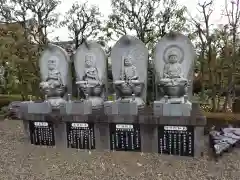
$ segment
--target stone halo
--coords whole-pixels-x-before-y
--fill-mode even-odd
[[[164,51],[163,55],[163,59],[165,63],[168,63],[168,59],[169,55],[174,54],[178,57],[179,61],[178,59],[178,63],[182,64],[181,63],[183,62],[184,56],[184,52],[181,47],[180,47],[176,45],[171,45],[167,47]]]

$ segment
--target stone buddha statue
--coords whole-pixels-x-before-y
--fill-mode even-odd
[[[168,64],[167,62],[164,66],[163,77],[160,82],[161,83],[163,83],[165,85],[177,85],[183,83],[187,83],[187,79],[184,78],[182,72],[181,68],[181,64],[179,63],[179,59],[177,55],[173,52],[169,54],[168,59]]]
[[[63,86],[62,80],[61,79],[61,75],[59,71],[57,69],[57,60],[56,58],[52,58],[48,60],[48,74],[46,79],[47,80],[40,83],[40,87],[44,90],[45,89],[53,89]]]
[[[138,75],[136,67],[135,67],[132,62],[132,58],[129,54],[128,56],[124,57],[123,58],[124,65],[123,72],[121,72],[121,77],[119,78],[125,81],[129,81],[134,80],[138,81],[139,78]]]
[[[64,101],[62,98],[64,95],[66,91],[66,86],[63,84],[61,74],[58,70],[57,67],[57,61],[58,61],[57,57],[51,57],[48,61],[47,68],[48,66],[48,73],[46,78],[45,78],[46,80],[40,83],[40,87],[44,94],[48,97],[48,101],[50,102],[53,107],[57,107]]]
[[[163,75],[162,79],[160,81],[159,85],[162,90],[164,94],[164,96],[168,96],[171,98],[173,98],[174,97],[176,101],[179,101],[175,98],[183,97],[186,94],[188,85],[188,81],[187,79],[183,77],[182,71],[182,67],[180,63],[179,64],[180,58],[179,60],[178,54],[173,51],[169,53],[167,62],[164,66]],[[180,100],[181,102],[184,100]]]
[[[99,78],[98,71],[94,64],[94,56],[89,54],[85,56],[85,65],[84,74],[85,72],[83,79],[83,80],[87,81],[89,85],[93,85],[98,84],[100,83]]]
[[[119,92],[119,96],[123,99],[127,99],[131,98],[134,93],[137,99],[141,95],[144,84],[144,83],[139,80],[138,71],[137,73],[137,68],[133,65],[132,61],[133,59],[131,55],[126,55],[128,56],[123,56],[123,65],[120,74],[120,80],[115,81],[114,83],[116,86],[116,88]],[[139,102],[140,104],[143,103],[141,99],[141,103]]]
[[[85,97],[89,97],[87,98],[92,101],[92,103],[93,107],[102,104],[103,99],[100,97],[102,92],[103,84],[99,77],[99,73],[98,70],[95,65],[95,56],[92,54],[87,54],[85,57],[85,62],[84,75],[81,81],[76,82],[76,84],[79,84],[80,91],[81,89],[85,95]]]

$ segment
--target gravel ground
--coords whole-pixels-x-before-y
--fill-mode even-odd
[[[0,121],[0,180],[179,180],[232,180],[240,180],[240,149],[236,149],[231,152],[226,154],[216,162],[208,155],[207,148],[204,156],[198,159],[194,158],[175,158],[168,156],[162,156],[154,154],[126,153],[122,152],[116,152],[112,153],[106,152],[99,153],[93,152],[78,152],[74,150],[61,150],[53,148],[35,147],[37,146],[27,145],[24,142],[23,128],[21,122],[15,121],[7,121]]]

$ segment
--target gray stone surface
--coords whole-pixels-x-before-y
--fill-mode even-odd
[[[204,137],[205,139],[204,134],[204,127],[196,126],[194,128],[194,155],[195,157],[199,157],[203,154],[204,150],[204,144],[205,146]]]
[[[81,101],[74,101],[66,102],[64,106],[60,109],[61,114],[74,115],[84,115],[91,114],[92,112],[92,104],[90,100],[85,100]]]
[[[148,125],[142,124],[141,126],[140,124],[141,138],[141,142],[142,148],[141,146],[142,152],[158,153],[158,126],[154,125]]]
[[[56,62],[57,67],[55,68],[60,72],[62,83],[69,86],[67,87],[71,89],[71,82],[69,82],[69,67],[70,59],[66,51],[59,46],[53,45],[54,44],[49,44],[49,45],[44,51],[39,61],[40,70],[41,76],[42,81],[46,81],[48,76],[48,62],[49,58],[51,61],[52,59],[58,61]]]
[[[28,103],[27,104],[27,113],[30,114],[48,114],[52,112],[52,107],[50,103],[49,102],[45,102],[39,103],[30,102]]]
[[[190,100],[192,96],[193,70],[194,67],[195,53],[193,46],[190,40],[185,36],[181,34],[177,33],[171,33],[164,36],[158,43],[155,50],[155,54],[154,61],[156,74],[157,94],[157,98],[154,104],[159,102],[173,104],[175,105],[166,105],[163,109],[162,113],[165,115],[170,114],[170,116],[177,116],[184,113],[184,116],[189,116],[189,108],[191,104]],[[188,104],[181,107],[174,104]],[[154,113],[159,114],[158,112],[154,111]],[[179,112],[183,110],[183,113]]]
[[[164,103],[160,101],[155,101],[153,109],[154,113],[154,115],[161,116],[190,116],[191,114],[192,109],[192,105],[189,103],[182,104],[178,104]]]
[[[104,103],[104,113],[107,115],[137,115],[138,113],[138,107],[137,102],[134,101],[118,100],[116,101],[108,101]]]
[[[111,56],[112,68],[113,80],[116,88],[117,98],[132,99],[132,93],[136,96],[135,100],[139,107],[144,105],[146,100],[147,82],[147,77],[148,55],[148,51],[144,44],[138,39],[134,37],[125,35],[120,38],[117,42],[112,49]]]
[[[113,114],[112,106],[114,101],[105,101],[104,104],[104,114],[108,115],[109,114]]]
[[[154,62],[155,66],[154,67],[156,71],[156,83],[158,83],[163,79],[165,75],[169,77],[170,79],[174,79],[173,84],[177,83],[177,80],[185,79],[189,81],[189,85],[190,87],[187,94],[188,95],[188,99],[191,99],[192,93],[193,74],[194,62],[196,54],[195,53],[194,48],[190,40],[185,36],[179,33],[172,33],[165,35],[157,44],[155,49]],[[177,62],[168,61],[170,60],[172,55],[174,55]],[[162,98],[161,97],[161,95],[158,91],[158,97]]]
[[[59,123],[54,123],[54,130],[55,142],[55,146],[60,149],[66,149],[67,147],[67,138],[66,123],[64,122],[57,122]]]
[[[106,58],[107,58],[105,53],[99,44],[95,42],[87,42],[78,47],[74,56],[74,63],[76,75],[77,77],[76,84],[78,84],[80,91],[82,91],[85,96],[84,99],[88,98],[92,103],[92,107],[96,109],[102,107],[105,99],[107,86],[107,81]]]
[[[95,132],[96,148],[97,150],[101,150],[110,151],[110,130],[109,123],[96,123],[95,126]]]
[[[115,101],[105,101],[104,104],[104,114],[109,115],[118,115],[118,103]]]
[[[157,101],[165,102],[167,98],[168,103],[179,104],[183,104],[188,103],[189,105],[192,94],[193,72],[195,56],[195,52],[192,44],[190,40],[185,36],[181,34],[172,32],[164,36],[158,43],[155,50],[154,65],[156,73],[157,95]]]
[[[138,113],[138,109],[137,102],[132,101],[130,102],[126,102],[119,100],[121,101],[117,101],[117,107],[119,116],[120,115],[137,115]]]
[[[70,64],[70,59],[66,51],[60,47],[52,44],[49,44],[42,54],[42,55],[39,61],[40,70],[41,78],[42,82],[40,83],[40,87],[43,92],[44,93],[46,98],[50,103],[53,108],[59,108],[65,101],[67,97],[67,94],[70,93],[71,95],[71,76],[69,62]]]

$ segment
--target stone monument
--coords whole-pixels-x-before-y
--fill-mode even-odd
[[[156,45],[154,61],[155,67],[157,91],[157,99],[154,103],[154,113],[157,114],[167,116],[190,116],[190,114],[192,107],[191,99],[192,95],[193,76],[195,53],[193,46],[190,40],[185,36],[181,34],[177,33],[171,33],[164,36]]]
[[[43,93],[45,97],[45,101],[40,103],[32,103],[28,105],[28,113],[33,114],[47,114],[54,110],[58,109],[65,104],[69,93],[71,93],[71,76],[69,62],[70,64],[70,58],[65,50],[58,46],[51,44],[50,43],[40,58],[39,62],[41,78],[42,82],[40,84],[40,89],[42,93]]]
[[[185,36],[178,34],[171,35],[163,38],[158,44],[155,59],[155,66],[157,79],[157,83],[162,93],[158,92],[159,97],[154,103],[155,109],[145,106],[146,99],[147,83],[148,50],[142,42],[134,37],[125,35],[116,43],[111,52],[112,72],[115,92],[113,101],[104,101],[106,97],[107,81],[106,55],[100,45],[94,42],[88,42],[81,45],[76,51],[74,58],[74,63],[76,74],[76,82],[79,92],[79,99],[75,100],[71,98],[71,74],[69,70],[69,58],[66,52],[57,46],[53,45],[49,45],[44,52],[40,60],[40,69],[42,82],[40,83],[40,87],[45,96],[45,102],[31,102],[21,103],[21,120],[23,120],[25,132],[31,141],[31,144],[43,146],[54,146],[64,148],[88,149],[120,151],[152,152],[156,153],[186,156],[199,156],[202,152],[204,142],[203,135],[203,127],[206,123],[206,119],[201,113],[198,104],[195,103],[191,104],[192,71],[194,56],[194,52],[191,43]],[[191,115],[186,117],[186,114],[191,110]],[[177,107],[178,113],[173,114]],[[156,113],[157,109],[160,113],[160,116]]]
[[[105,98],[106,86],[107,82],[106,69],[106,54],[98,43],[94,42],[88,42],[79,46],[74,56],[74,63],[76,75],[76,83],[78,87],[78,95],[80,98],[80,100],[74,101],[69,102],[66,104],[67,114],[91,114],[93,110],[98,110],[102,108],[104,103]]]
[[[136,38],[131,36],[126,35],[122,36],[112,49],[111,55],[112,69],[113,81],[116,93],[116,99],[115,104],[112,102],[109,103],[113,103],[113,107],[117,105],[116,108],[113,108],[117,114],[122,109],[120,103],[124,103],[125,109],[130,112],[136,112],[138,108],[143,108],[145,104],[146,99],[147,83],[147,77],[148,55],[148,51],[144,44],[140,40]]]

